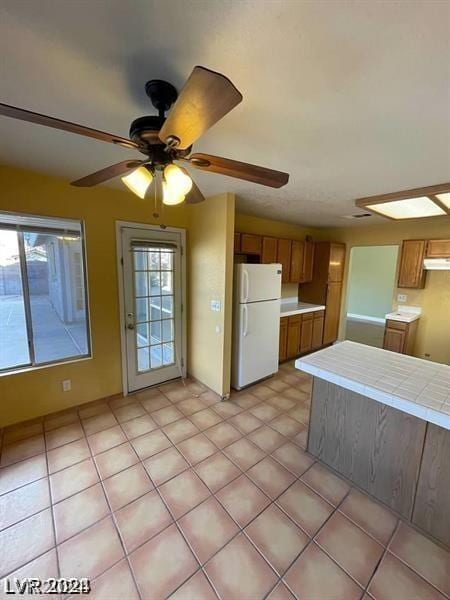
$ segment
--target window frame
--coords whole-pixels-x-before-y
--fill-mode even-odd
[[[80,219],[37,215],[25,213],[20,213],[5,211],[0,211],[0,229],[16,231],[19,251],[19,259],[24,307],[26,321],[27,341],[29,353],[29,362],[19,365],[0,369],[0,377],[70,363],[93,359],[90,307],[88,283],[85,225],[84,220]],[[83,272],[87,353],[74,355],[43,362],[36,362],[33,340],[32,318],[27,265],[24,240],[24,233],[30,232],[46,233],[52,235],[67,235],[69,229],[63,225],[69,222],[76,223],[79,228],[79,234],[81,245],[81,261]],[[15,224],[10,221],[15,218],[25,220],[39,219],[43,221],[61,222],[61,228],[22,224],[18,222]],[[3,218],[9,219],[5,222]]]

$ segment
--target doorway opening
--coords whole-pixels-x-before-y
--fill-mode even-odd
[[[119,267],[119,282],[121,321],[122,363],[125,394],[181,377],[186,376],[186,323],[184,307],[185,303],[186,274],[185,261],[185,231],[180,229],[155,227],[130,223],[118,223],[117,232]]]
[[[395,245],[385,245],[381,246],[360,246],[351,248],[347,289],[347,304],[345,330],[345,339],[373,346],[382,348],[385,323],[385,315],[391,311],[396,281],[397,262],[399,246]]]

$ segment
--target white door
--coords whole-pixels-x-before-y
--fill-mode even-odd
[[[235,266],[235,286],[238,302],[243,303],[256,302],[281,298],[281,270],[282,268],[280,264],[244,264],[239,264]]]
[[[123,297],[127,371],[128,391],[133,391],[161,383],[185,374],[183,350],[185,346],[183,338],[182,292],[182,238],[180,232],[121,227],[121,234],[123,277]]]
[[[269,301],[238,305],[238,314],[235,320],[232,384],[235,389],[239,389],[261,379],[269,376],[278,371],[280,312],[280,300]]]

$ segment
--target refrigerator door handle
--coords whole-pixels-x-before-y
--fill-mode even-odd
[[[242,333],[243,337],[246,337],[248,333],[248,308],[245,304],[243,307],[243,329]]]
[[[243,302],[247,302],[248,301],[249,293],[249,278],[248,271],[244,269],[242,273],[243,273],[243,278],[245,285],[243,285],[243,289],[245,289],[245,293],[243,297]]]

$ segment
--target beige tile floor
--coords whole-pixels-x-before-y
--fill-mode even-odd
[[[124,398],[100,401],[5,429],[2,433],[2,449],[0,459],[0,577],[89,577],[93,586],[89,598],[116,599],[248,599],[369,600],[444,599],[450,592],[450,564],[448,552],[396,518],[391,512],[345,482],[305,452],[309,406],[310,379],[288,363],[281,366],[276,377],[233,396],[229,402],[219,402],[217,397],[195,382],[173,383]],[[5,595],[2,581],[0,599]]]

